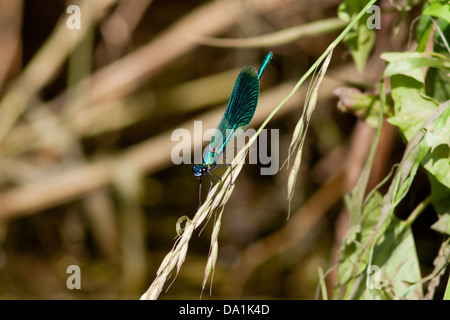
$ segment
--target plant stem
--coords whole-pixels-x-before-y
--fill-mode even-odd
[[[421,203],[420,202],[416,208],[415,208],[406,221],[406,225],[411,226],[412,224],[424,209],[427,207],[431,200],[431,195],[428,195]]]

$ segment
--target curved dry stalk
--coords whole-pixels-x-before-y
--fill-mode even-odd
[[[247,38],[221,38],[207,37],[202,35],[192,34],[192,40],[200,44],[218,47],[259,48],[279,46],[299,39],[308,36],[316,36],[329,33],[341,29],[347,25],[347,23],[337,18],[331,18],[329,19],[321,20],[290,28],[264,35]]]

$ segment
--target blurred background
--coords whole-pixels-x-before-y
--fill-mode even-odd
[[[261,79],[261,92],[255,116],[248,127],[256,129],[269,114],[289,93],[295,84],[335,38],[345,25],[335,20],[339,1],[273,0],[234,1],[230,0],[107,0],[85,1],[41,0],[0,0],[0,299],[138,299],[150,285],[162,260],[175,243],[177,219],[185,215],[192,218],[198,206],[198,180],[193,175],[189,164],[174,165],[171,160],[173,130],[180,128],[192,130],[195,120],[203,120],[203,130],[216,127],[222,116],[240,68],[246,65],[258,67],[268,51],[273,51],[274,57]],[[377,31],[377,42],[364,72],[357,72],[347,49],[341,45],[335,50],[306,139],[294,198],[290,206],[287,200],[287,166],[272,176],[260,176],[261,165],[245,165],[237,181],[233,195],[225,207],[219,241],[219,254],[210,297],[208,284],[202,299],[234,298],[315,299],[318,287],[318,270],[331,270],[327,285],[332,289],[333,271],[342,237],[346,233],[347,218],[342,197],[353,186],[364,164],[374,131],[355,116],[339,111],[334,90],[352,84],[372,93],[384,67],[378,52],[400,50],[408,44],[409,25],[415,13],[398,25],[395,36],[389,34],[400,13],[391,11],[382,17],[385,28]],[[163,290],[160,299],[199,299],[210,243],[211,227],[211,223],[194,233],[185,262],[167,292]],[[293,130],[300,117],[307,88],[307,83],[285,105],[266,128],[279,130],[280,165],[286,161]],[[371,181],[371,187],[381,180],[402,155],[404,146],[395,129],[386,124]],[[439,235],[428,230],[435,217],[423,213],[417,223],[418,251],[424,274],[429,274],[440,243]],[[330,26],[313,25],[300,37],[274,37],[271,44],[256,37],[322,21],[331,21]],[[81,271],[81,290],[69,290],[66,285],[69,265],[78,265]],[[247,39],[224,47],[205,45],[208,40],[194,35]],[[70,5],[80,6],[80,29],[68,29],[74,22],[74,11],[66,12]],[[429,189],[421,171],[413,187],[416,193]],[[413,202],[400,205],[408,212],[418,204]],[[209,182],[204,180],[204,199]]]

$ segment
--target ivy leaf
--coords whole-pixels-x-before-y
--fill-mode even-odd
[[[432,16],[444,19],[445,20],[449,23],[450,23],[450,5],[448,1],[432,1],[427,9],[424,10],[423,14]]]
[[[439,218],[437,222],[434,223],[430,228],[436,231],[450,236],[450,214],[444,214]]]

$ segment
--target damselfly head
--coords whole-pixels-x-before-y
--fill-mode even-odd
[[[193,173],[196,177],[200,178],[208,172],[207,167],[203,165],[194,165],[192,168]]]

